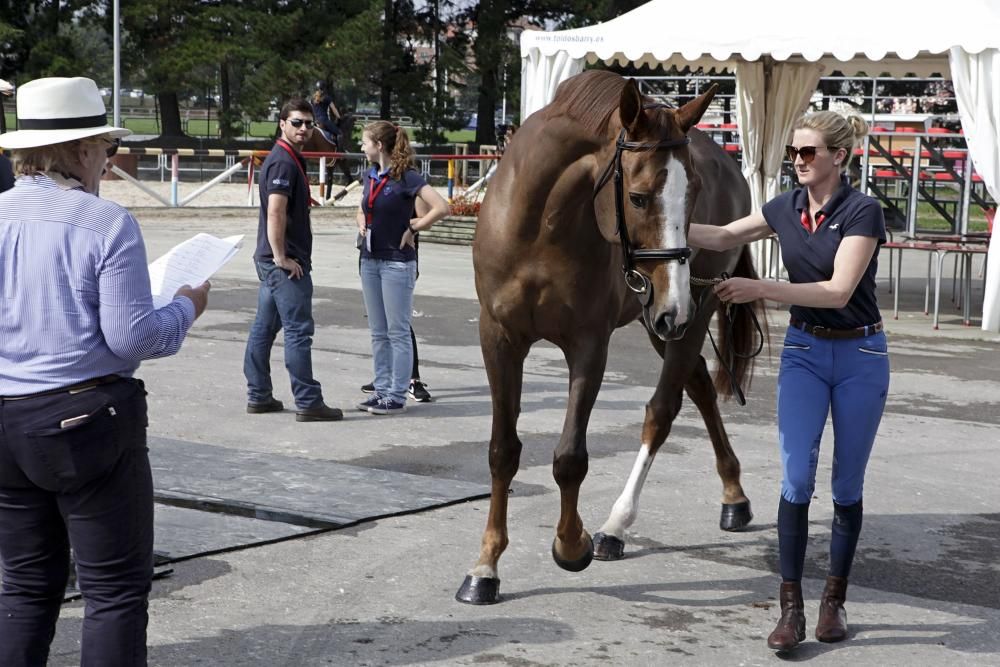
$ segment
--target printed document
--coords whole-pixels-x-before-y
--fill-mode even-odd
[[[233,236],[221,239],[204,233],[200,233],[176,246],[149,265],[149,270],[154,308],[161,308],[171,302],[178,288],[184,285],[197,287],[207,280],[234,257],[242,245],[243,235]]]

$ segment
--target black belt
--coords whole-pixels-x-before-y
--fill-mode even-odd
[[[810,334],[818,338],[829,339],[848,339],[866,337],[882,331],[884,327],[882,321],[861,327],[849,329],[833,329],[818,325],[812,325],[792,317],[789,322],[790,326]]]
[[[126,378],[115,374],[112,374],[91,379],[62,388],[48,390],[32,394],[13,396],[0,396],[0,401],[13,401],[37,398],[56,395],[65,393],[74,394],[89,390],[99,386],[113,383]]]

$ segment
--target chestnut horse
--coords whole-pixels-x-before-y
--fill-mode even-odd
[[[492,397],[492,431],[488,454],[492,480],[490,507],[479,558],[455,596],[461,602],[486,605],[499,601],[498,560],[508,544],[507,509],[509,487],[518,467],[522,445],[516,431],[520,407],[524,359],[533,343],[544,338],[562,349],[570,371],[568,406],[562,433],[553,457],[553,474],[561,493],[561,511],[551,552],[557,564],[570,571],[584,570],[595,557],[611,560],[623,556],[625,529],[635,520],[640,489],[657,450],[665,442],[686,390],[706,422],[723,488],[721,529],[738,530],[751,521],[750,503],[740,485],[740,465],[731,448],[718,411],[716,390],[729,396],[732,386],[721,363],[714,384],[700,351],[714,310],[719,310],[720,347],[747,351],[755,335],[752,309],[735,309],[728,323],[707,279],[728,274],[756,278],[747,248],[721,253],[688,249],[685,235],[690,221],[719,225],[747,215],[750,208],[749,190],[735,162],[708,137],[694,128],[714,96],[714,88],[675,111],[641,96],[635,83],[610,72],[591,70],[565,81],[549,105],[528,118],[511,141],[491,182],[479,216],[473,250],[476,289],[481,304],[480,339]],[[587,471],[586,429],[603,378],[612,331],[640,318],[663,362],[655,393],[647,405],[639,454],[626,486],[601,530],[592,541],[577,511],[579,489]],[[736,354],[729,369],[736,384],[744,379],[753,364],[746,355]]]
[[[340,145],[327,139],[325,134],[318,127],[314,130],[301,151],[308,153],[346,152],[350,150],[350,138],[355,124],[354,113],[347,112],[337,121],[337,125],[341,132]],[[330,198],[333,188],[333,175],[335,167],[339,169],[348,184],[355,180],[350,168],[347,158],[327,158],[326,166],[327,172],[325,176],[326,192],[320,192],[324,199]]]

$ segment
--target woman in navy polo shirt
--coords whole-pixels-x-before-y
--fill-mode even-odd
[[[820,441],[828,415],[832,413],[834,440],[832,484],[833,511],[829,574],[820,605],[815,637],[822,642],[839,642],[847,637],[845,602],[847,582],[862,524],[862,495],[865,470],[884,408],[889,381],[887,344],[876,299],[877,254],[886,237],[882,210],[875,200],[852,188],[844,174],[858,140],[868,132],[866,122],[856,115],[846,119],[835,112],[818,112],[799,119],[787,150],[801,187],[774,198],[760,211],[722,227],[691,225],[688,241],[693,246],[719,251],[777,234],[790,282],[733,278],[720,283],[715,290],[721,300],[737,304],[762,299],[792,304],[781,360],[777,394],[779,441],[783,471],[778,517],[781,619],[767,640],[770,648],[787,652],[806,638],[801,583],[807,540],[809,503],[814,490]]]
[[[374,392],[357,407],[373,414],[384,416],[404,412],[413,361],[410,334],[413,293],[416,277],[415,234],[428,228],[447,214],[448,204],[413,168],[413,153],[406,130],[386,121],[377,121],[365,126],[362,137],[362,150],[373,166],[365,178],[361,205],[357,217],[358,230],[364,235],[361,250],[361,276],[363,293],[371,335],[374,361]],[[422,200],[429,212],[415,218],[415,202]]]
[[[324,81],[317,81],[315,90],[310,100],[316,125],[322,130],[329,141],[340,146],[340,130],[335,121],[340,121],[340,114],[336,107]]]

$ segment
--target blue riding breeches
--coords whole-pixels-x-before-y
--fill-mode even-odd
[[[821,439],[828,414],[832,414],[834,441],[832,476],[832,500],[841,505],[850,505],[862,500],[865,471],[883,412],[889,383],[889,363],[886,337],[882,331],[866,337],[846,339],[829,339],[819,338],[790,326],[786,332],[778,381],[777,402],[780,450],[783,470],[781,496],[791,503],[809,503],[813,493]]]

